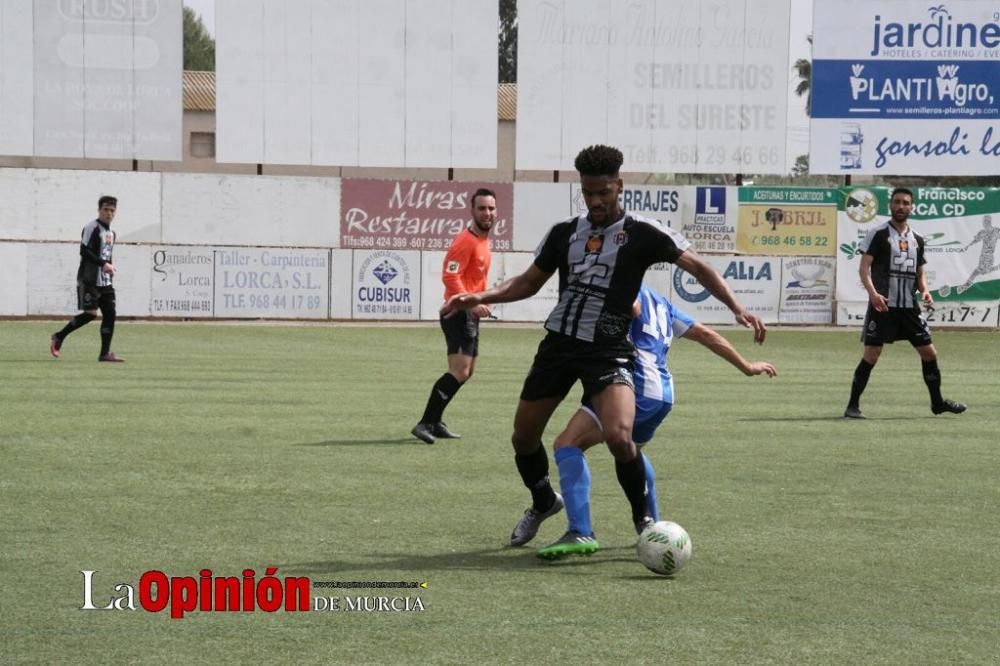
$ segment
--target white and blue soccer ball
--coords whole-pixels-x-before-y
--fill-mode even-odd
[[[667,576],[675,574],[687,564],[692,554],[692,542],[686,530],[678,524],[670,521],[658,521],[649,526],[640,534],[637,544],[637,555],[641,563],[652,572]]]

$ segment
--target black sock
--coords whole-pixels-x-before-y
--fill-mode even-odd
[[[636,455],[631,462],[626,463],[616,460],[615,467],[618,480],[632,508],[633,523],[639,523],[647,514],[645,466],[641,455]]]
[[[114,331],[116,315],[116,310],[112,307],[102,309],[102,320],[100,329],[101,337],[101,348],[100,355],[103,356],[110,352],[111,343]]]
[[[532,494],[533,506],[538,512],[544,512],[551,508],[556,496],[549,481],[549,464],[547,454],[544,445],[540,444],[534,452],[529,454],[515,454],[515,462],[524,484]]]
[[[437,423],[441,421],[444,410],[455,395],[463,385],[451,373],[446,372],[435,383],[429,396],[421,422],[427,424]]]
[[[56,334],[57,338],[61,341],[65,339],[69,334],[87,324],[95,319],[95,316],[86,312],[82,312],[75,317],[61,330]]]
[[[941,377],[936,359],[931,361],[922,361],[922,372],[924,381],[928,388],[932,403],[935,406],[940,405],[943,401],[941,393]]]
[[[850,407],[858,408],[860,397],[865,389],[874,365],[862,359],[859,363],[855,370],[852,383],[850,399],[848,405]]]

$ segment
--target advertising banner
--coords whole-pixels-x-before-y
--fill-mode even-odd
[[[926,277],[934,302],[933,311],[927,310],[928,319],[949,325],[993,326],[1000,299],[1000,262],[996,248],[1000,240],[1000,188],[943,188],[913,187],[914,203],[909,225],[925,239]],[[862,242],[869,229],[889,222],[889,188],[844,188],[841,192],[838,215],[837,300],[845,302],[868,303],[858,272]]]
[[[153,316],[210,317],[214,315],[214,262],[215,252],[212,248],[171,246],[153,246],[151,250],[152,267],[151,276],[150,312]]]
[[[778,322],[784,324],[831,324],[833,317],[833,299],[835,267],[835,259],[831,257],[787,257],[782,259],[781,297]]]
[[[739,213],[735,251],[748,254],[834,256],[837,228],[837,190],[826,188],[743,187],[739,189]]]
[[[897,0],[843,0],[839,2],[818,2],[814,1],[810,170],[818,174],[976,175],[1000,172],[1000,47],[1000,14],[995,3],[984,0],[942,3],[901,2]]]
[[[685,194],[683,212],[680,227],[681,232],[698,252],[733,254],[736,250],[737,196],[738,188],[719,186],[698,186],[682,188]]]
[[[352,318],[357,319],[413,320],[420,319],[421,273],[421,252],[411,251],[376,250],[372,251],[355,251],[353,260],[354,272]]]
[[[778,257],[755,257],[705,256],[706,260],[723,276],[741,304],[768,323],[777,323],[780,297],[781,263]],[[731,311],[714,297],[689,273],[675,266],[672,273],[672,290],[671,297],[678,306],[701,322],[708,324],[731,324],[735,321]]]
[[[589,0],[519,0],[518,5],[518,94],[517,169],[570,170],[578,150],[594,143],[607,143],[623,150],[625,172],[744,173],[783,173],[785,165],[790,0],[714,0],[710,3],[675,0],[633,0],[624,4]]]
[[[324,319],[328,317],[329,301],[329,251],[281,248],[217,248],[214,253],[215,276],[214,283],[215,317]]]
[[[473,183],[446,181],[379,180],[343,178],[342,183],[340,246],[346,249],[422,250],[447,250],[455,236],[462,232],[471,221],[471,196],[480,186],[492,190],[497,194],[497,218],[490,235],[491,251],[510,251],[512,244],[513,220],[513,187],[511,183]]]

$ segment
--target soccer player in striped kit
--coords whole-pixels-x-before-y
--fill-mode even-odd
[[[77,293],[78,307],[81,311],[62,329],[50,337],[50,352],[56,359],[60,356],[63,343],[68,335],[96,318],[99,309],[102,317],[100,332],[101,336],[101,347],[98,360],[104,362],[119,363],[125,361],[110,350],[114,332],[116,315],[116,304],[113,280],[116,270],[112,258],[116,234],[110,227],[116,213],[117,198],[105,195],[98,200],[98,217],[87,224],[81,232],[80,261],[77,277]]]
[[[575,159],[587,212],[556,224],[547,233],[535,253],[534,262],[525,272],[485,292],[451,296],[441,311],[446,317],[487,304],[519,301],[534,295],[556,271],[559,275],[559,300],[544,324],[547,331],[522,388],[512,435],[516,467],[533,500],[511,533],[510,546],[521,546],[534,538],[542,521],[562,510],[565,502],[550,486],[548,457],[541,438],[552,414],[577,380],[581,381],[594,406],[616,464],[618,478],[629,499],[635,522],[646,516],[644,465],[632,440],[635,403],[633,372],[636,349],[628,338],[633,304],[648,266],[664,261],[675,263],[698,280],[734,314],[737,323],[754,329],[756,341],[762,342],[767,332],[763,322],[740,305],[720,274],[691,249],[688,240],[661,222],[623,210],[619,198],[624,185],[619,173],[624,157],[619,149],[596,144],[581,151]]]
[[[952,413],[959,414],[966,410],[966,405],[942,398],[940,371],[928,324],[920,309],[919,295],[925,305],[933,305],[933,298],[928,288],[924,268],[926,263],[924,238],[913,231],[908,222],[913,206],[912,190],[898,186],[890,195],[890,221],[869,230],[861,245],[862,254],[859,268],[860,280],[870,296],[862,336],[864,345],[863,358],[855,369],[848,406],[843,414],[845,418],[864,419],[860,406],[860,398],[885,345],[904,338],[915,348],[921,359],[923,379],[930,393],[932,414]]]
[[[480,305],[453,317],[440,317],[440,324],[445,336],[448,358],[448,371],[438,378],[431,390],[421,420],[411,429],[411,434],[427,444],[433,444],[437,438],[461,438],[451,431],[442,420],[444,410],[461,388],[473,374],[478,353],[480,319],[490,316],[491,310],[487,305]],[[446,301],[454,295],[471,291],[481,291],[486,288],[491,259],[489,235],[496,220],[497,209],[495,192],[481,187],[471,196],[472,223],[455,238],[444,259],[442,274]]]

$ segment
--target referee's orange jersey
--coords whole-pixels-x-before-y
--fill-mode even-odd
[[[486,289],[491,257],[488,238],[477,236],[468,227],[455,238],[445,257],[442,272],[442,280],[445,287],[445,301],[456,294],[482,291]]]

